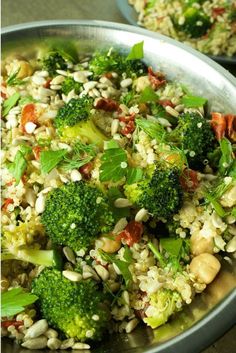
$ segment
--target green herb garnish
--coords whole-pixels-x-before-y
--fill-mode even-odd
[[[13,162],[8,164],[7,169],[8,167],[8,169],[15,179],[16,185],[18,185],[22,176],[24,173],[27,167],[27,162],[25,158],[25,156],[31,153],[33,151],[32,150],[29,146],[25,145],[21,145],[19,150],[17,152]]]
[[[148,86],[148,87],[145,88],[142,92],[139,99],[140,103],[153,102],[157,102],[159,98],[159,97],[152,88]]]
[[[18,101],[20,97],[20,94],[17,92],[15,93],[10,97],[3,102],[2,116],[5,117],[9,112],[16,104]]]
[[[121,148],[119,146],[117,142],[113,140],[111,140],[108,144],[109,148],[105,150],[101,158],[100,177],[100,181],[103,182],[108,181],[112,181],[116,182],[120,180],[121,178],[126,176],[128,164],[127,156],[125,151]]]
[[[23,288],[19,287],[17,287],[2,293],[1,302],[1,316],[4,317],[12,316],[17,314],[23,311],[25,307],[35,302],[38,298],[36,295],[29,293],[24,292]]]
[[[66,170],[78,169],[92,160],[96,155],[96,146],[93,144],[89,144],[87,145],[79,141],[74,145],[73,151],[64,157],[62,168]]]
[[[126,287],[130,287],[129,286],[132,280],[132,275],[128,267],[129,263],[130,262],[120,260],[115,257],[117,256],[110,254],[103,252],[105,251],[100,250],[100,253],[103,260],[109,262],[109,263],[113,263],[117,266],[121,273],[124,279]]]
[[[19,69],[9,76],[7,80],[6,79],[6,84],[9,86],[14,86],[21,85],[25,83],[23,80],[18,78],[17,76],[20,70],[20,67]]]
[[[144,41],[134,44],[132,48],[131,49],[131,50],[126,59],[127,61],[132,60],[139,60],[143,58],[144,57],[144,53],[143,49]]]
[[[66,149],[61,149],[63,150],[51,151],[53,150],[46,151],[42,151],[40,154],[40,159],[41,169],[44,174],[48,173],[54,168],[62,161],[64,157],[68,152]]]
[[[184,96],[181,101],[181,103],[185,105],[185,107],[190,108],[196,108],[201,107],[205,105],[207,101],[208,100],[202,97],[196,96],[192,96],[188,95],[190,96]]]
[[[222,153],[219,163],[219,171],[220,175],[224,176],[228,174],[234,161],[233,156],[233,151],[232,146],[229,140],[225,138],[222,138],[219,143],[220,143],[221,155]]]
[[[159,142],[163,141],[166,133],[164,127],[156,121],[139,118],[138,117],[135,121],[136,126],[143,130],[143,131],[153,139],[155,139]]]

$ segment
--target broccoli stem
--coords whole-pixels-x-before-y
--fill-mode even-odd
[[[59,255],[57,251],[53,249],[54,250],[49,250],[29,249],[25,249],[19,250],[19,249],[15,251],[13,252],[15,253],[4,253],[3,251],[1,258],[3,260],[19,260],[28,262],[32,263],[36,265],[41,265],[49,267],[60,267],[61,260]]]
[[[68,141],[72,140],[70,139],[80,138],[86,140],[83,142],[93,143],[97,145],[100,149],[102,149],[105,141],[109,139],[95,126],[95,124],[90,120],[85,122],[79,123],[73,126],[69,126],[62,129],[62,136],[63,140]]]

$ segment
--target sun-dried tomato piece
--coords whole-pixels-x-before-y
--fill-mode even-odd
[[[151,67],[148,67],[148,77],[150,82],[153,89],[156,89],[165,84],[166,82],[164,74],[160,72],[154,72]]]
[[[110,112],[118,110],[119,106],[118,102],[115,101],[115,100],[107,98],[102,98],[98,100],[95,107],[96,109],[100,109],[106,111],[110,111]]]
[[[127,226],[125,228],[116,238],[118,240],[119,240],[123,239],[129,247],[134,245],[134,244],[139,242],[143,233],[143,227],[142,223],[134,221],[129,222]]]

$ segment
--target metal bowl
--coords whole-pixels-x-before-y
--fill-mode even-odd
[[[142,26],[138,24],[138,19],[139,15],[138,14],[133,6],[129,4],[128,0],[116,0],[117,5],[120,11],[124,17],[128,22],[129,23],[136,26]],[[236,56],[231,57],[224,55],[207,55],[217,62],[221,64],[223,64],[236,65]]]
[[[137,42],[144,41],[145,61],[155,69],[163,70],[169,79],[177,80],[191,87],[194,92],[209,99],[209,106],[211,110],[230,112],[235,111],[236,91],[236,79],[220,66],[207,57],[192,49],[169,38],[136,27],[120,24],[96,21],[62,21],[37,22],[9,27],[2,30],[2,45],[3,59],[9,55],[18,55],[31,58],[36,57],[42,48],[58,47],[63,48],[73,45],[81,52],[91,53],[98,49],[108,48],[112,46],[118,48],[124,52],[128,51],[131,46]],[[236,278],[235,261],[229,263],[223,260],[222,270],[216,279],[202,295],[196,297],[193,303],[180,312],[168,323],[155,330],[150,329],[141,324],[132,334],[121,334],[107,335],[101,343],[95,345],[92,351],[94,353],[168,353],[174,352],[189,353],[199,352],[213,342],[235,323],[236,291]],[[11,341],[3,340],[3,353],[29,353],[29,350],[22,349]]]

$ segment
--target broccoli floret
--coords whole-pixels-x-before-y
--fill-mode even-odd
[[[50,192],[46,201],[45,209],[41,216],[41,220],[45,228],[48,235],[52,240],[56,244],[68,245],[75,250],[86,249],[90,246],[99,234],[109,232],[114,224],[114,219],[106,196],[99,190],[95,187],[91,186],[81,180],[80,182],[69,183],[57,188]]]
[[[178,169],[174,168],[170,169],[164,169],[158,166],[154,170],[150,177],[148,174],[143,180],[137,183],[129,185],[125,185],[124,190],[125,190],[125,194],[130,201],[141,208],[147,209],[154,217],[158,217],[169,218],[170,216],[178,211],[182,204],[182,191],[181,186],[179,180],[179,173]]]
[[[176,312],[179,311],[182,303],[182,299],[180,295],[177,291],[173,291],[166,289],[160,289],[154,293],[150,297],[150,301],[151,309],[148,313],[147,317],[143,321],[153,329],[154,329],[166,323],[171,315]]]
[[[105,303],[106,297],[98,287],[94,280],[82,280],[79,282],[73,282],[65,278],[60,271],[53,269],[46,269],[32,282],[32,292],[39,297],[38,302],[39,309],[42,315],[48,322],[51,326],[62,331],[68,337],[73,337],[81,341],[92,340],[99,340],[107,327],[109,320],[109,314]]]
[[[60,253],[57,249],[47,250],[38,249],[38,245],[36,242],[37,240],[38,243],[43,242],[44,233],[43,226],[39,224],[33,218],[30,222],[21,223],[12,231],[4,231],[2,238],[2,253],[1,260],[17,260],[26,261],[32,263],[36,265],[51,266],[60,268],[61,264],[61,258]]]
[[[81,89],[82,85],[81,83],[77,82],[71,77],[66,77],[64,81],[62,82],[61,87],[61,92],[67,95],[73,90],[74,90],[75,94],[79,94]]]
[[[107,140],[106,136],[100,131],[94,123],[90,115],[90,111],[92,108],[93,103],[93,99],[86,95],[78,99],[72,98],[69,102],[59,109],[58,113],[54,121],[55,125],[59,132],[65,140],[69,140],[78,138],[82,139],[86,143],[93,143],[97,144],[100,148],[103,147],[104,141]]]
[[[194,38],[198,38],[206,34],[208,30],[211,26],[210,18],[202,11],[198,9],[193,7],[190,7],[186,9],[186,10],[183,14],[185,20],[184,24],[180,26],[180,28],[183,32],[187,33],[190,37]]]
[[[44,69],[48,71],[49,75],[52,77],[57,74],[56,70],[63,70],[67,69],[67,65],[65,59],[57,52],[51,52],[48,57],[44,58],[42,64]]]
[[[208,121],[197,113],[188,113],[180,115],[178,125],[169,136],[171,140],[175,141],[180,148],[185,152],[190,168],[197,169],[195,170],[201,169],[204,165],[204,160],[206,159],[209,152],[213,151],[216,140],[213,132]]]
[[[89,65],[89,69],[93,72],[96,77],[109,72],[115,72],[119,74],[126,73],[127,77],[133,76],[137,77],[143,75],[147,70],[146,66],[142,61],[138,60],[126,60],[125,56],[113,50],[109,50],[108,52],[100,52],[95,54],[90,61]]]

